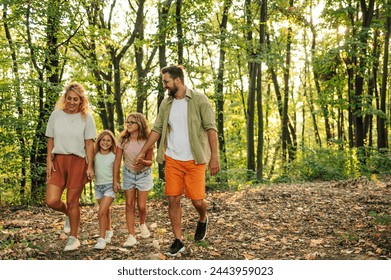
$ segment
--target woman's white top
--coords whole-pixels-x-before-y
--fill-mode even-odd
[[[67,114],[61,109],[55,109],[50,115],[45,134],[46,136],[54,139],[54,147],[51,154],[73,154],[84,158],[86,157],[85,146],[85,140],[93,139],[97,138],[95,122],[91,114],[87,114],[85,120],[80,113],[74,114]]]

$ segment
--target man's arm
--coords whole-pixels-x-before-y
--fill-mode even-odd
[[[210,173],[212,176],[216,175],[219,171],[220,169],[218,153],[218,138],[217,131],[213,129],[209,129],[208,131],[207,129],[207,133],[209,144],[211,151],[211,158],[209,163],[209,167]]]
[[[159,139],[160,138],[160,134],[155,131],[151,131],[151,132],[146,142],[135,159],[135,164],[140,164],[143,159],[144,159],[147,152]]]

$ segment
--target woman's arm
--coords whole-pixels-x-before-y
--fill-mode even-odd
[[[86,172],[87,176],[88,179],[91,180],[93,179],[95,175],[94,172],[94,143],[93,139],[87,139],[89,140],[85,140],[86,154],[88,167]]]
[[[54,168],[52,155],[52,151],[54,147],[54,138],[49,137],[48,139],[47,150],[47,161],[46,172],[46,176],[47,180],[49,180],[51,176],[52,171],[55,171]]]

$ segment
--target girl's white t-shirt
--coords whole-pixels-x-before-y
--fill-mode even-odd
[[[94,164],[95,174],[95,184],[97,185],[101,185],[113,183],[113,170],[115,158],[115,154],[112,152],[107,153],[109,154],[101,154],[99,151],[95,156]]]
[[[170,128],[168,136],[166,155],[174,159],[182,161],[194,160],[191,150],[189,138],[188,123],[187,105],[188,105],[186,98],[180,99],[175,99],[174,97],[169,117],[169,124]]]
[[[94,120],[91,114],[87,114],[85,120],[80,113],[74,114],[67,114],[61,109],[55,109],[51,114],[48,122],[45,135],[54,139],[54,147],[51,154],[73,154],[84,158],[86,157],[85,146],[85,140],[94,139],[97,137],[96,128]]]

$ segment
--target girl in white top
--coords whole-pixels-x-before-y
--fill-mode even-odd
[[[107,243],[110,243],[113,235],[110,212],[110,207],[116,195],[113,186],[113,171],[116,148],[116,144],[114,136],[112,132],[108,130],[103,130],[98,136],[95,146],[95,157],[94,161],[95,175],[95,195],[99,205],[98,215],[100,234],[94,249],[99,249],[101,250],[105,248]]]
[[[128,233],[128,237],[123,246],[130,247],[137,243],[135,231],[135,205],[137,200],[137,205],[140,223],[139,226],[141,238],[146,238],[150,237],[150,233],[145,223],[147,211],[146,204],[149,190],[153,187],[153,183],[151,169],[153,153],[154,147],[151,147],[140,162],[135,165],[134,161],[146,141],[150,132],[147,121],[143,114],[139,113],[131,113],[127,118],[125,123],[127,127],[120,135],[118,140],[114,168],[114,188],[117,192],[120,188],[119,171],[123,156],[124,162],[122,174],[122,178],[123,182],[122,187],[124,190],[126,202],[126,218]]]

